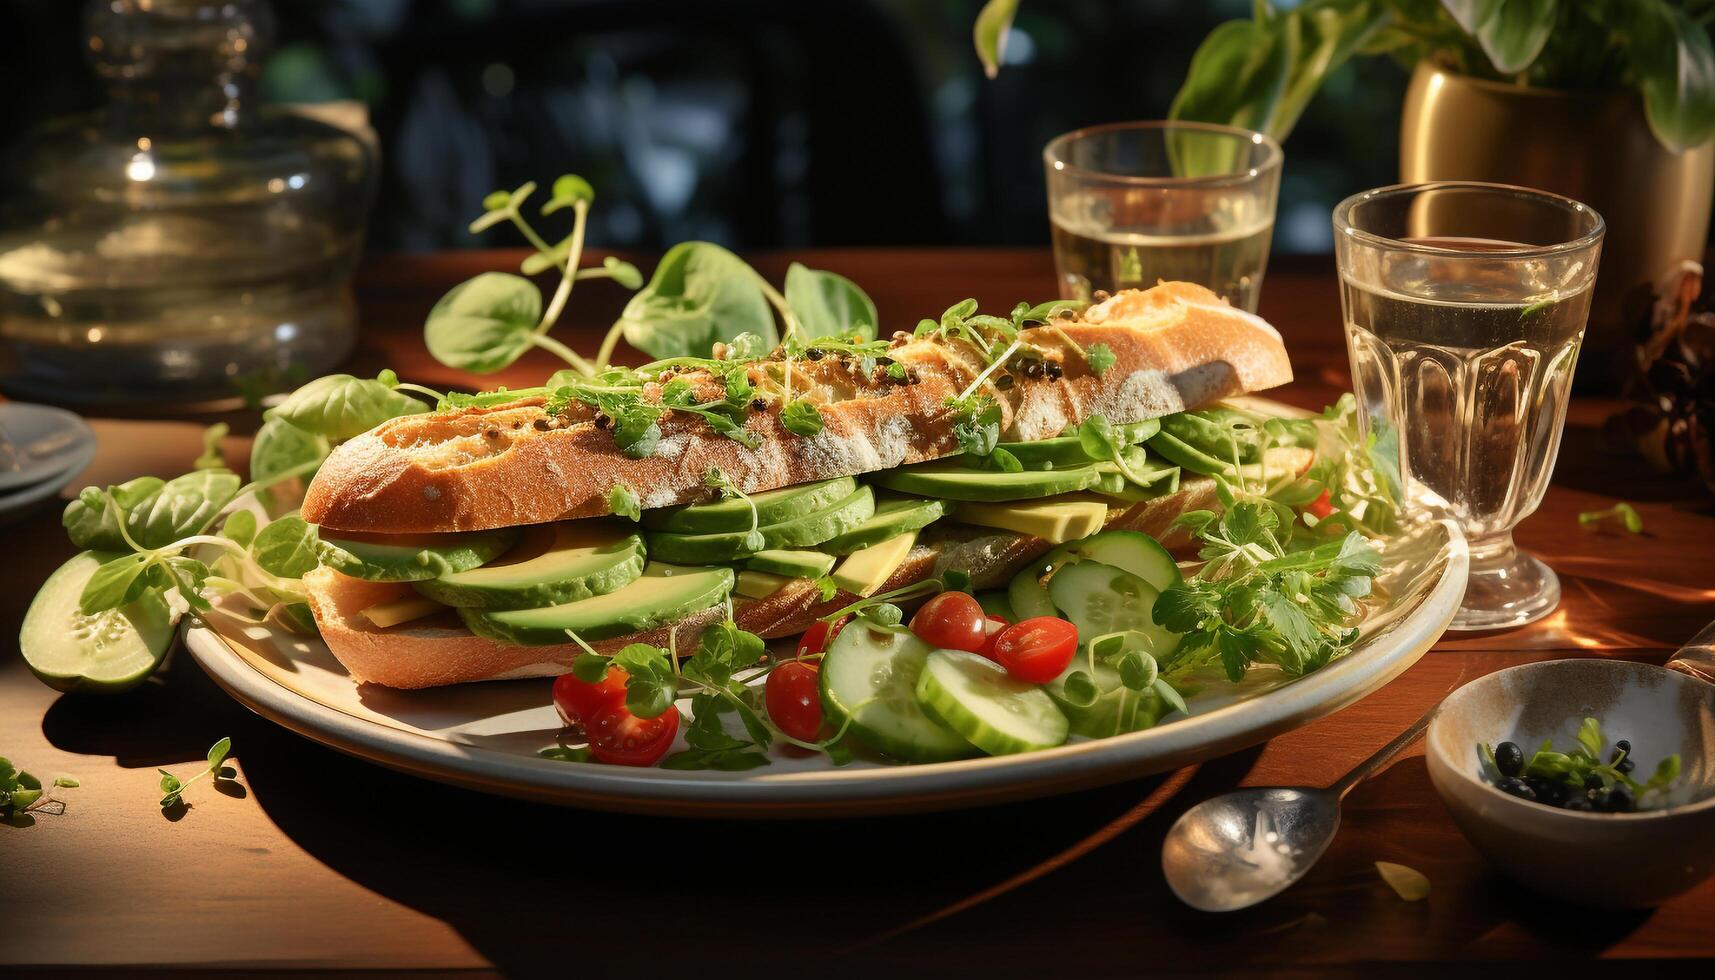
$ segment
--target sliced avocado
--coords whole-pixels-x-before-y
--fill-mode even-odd
[[[480,567],[414,583],[418,592],[445,605],[492,609],[514,609],[556,605],[613,592],[640,576],[646,560],[642,536],[632,532],[630,522],[584,520],[529,527],[517,545],[494,561]]]
[[[1000,443],[997,448],[1008,450],[1026,469],[1050,469],[1096,462],[1095,458],[1085,452],[1078,437],[1074,434],[1029,442]],[[1160,420],[1148,420],[1143,422],[1122,424],[1115,427],[1126,445],[1136,445],[1154,436],[1160,429]]]
[[[846,498],[821,510],[779,523],[759,527],[763,541],[760,550],[814,546],[851,530],[870,518],[874,511],[873,491],[867,486],[861,486]],[[746,548],[747,529],[730,532],[704,534],[652,533],[648,535],[648,548],[652,558],[688,564],[737,561],[756,553]]]
[[[645,511],[640,521],[647,529],[687,534],[705,534],[747,531],[751,525],[751,510],[743,499],[729,498],[711,502]],[[750,498],[756,507],[758,525],[768,525],[782,523],[826,508],[849,497],[858,487],[851,476],[752,494]]]
[[[770,549],[757,552],[745,561],[746,569],[789,577],[816,578],[827,574],[832,568],[836,560],[834,555],[820,550],[788,549]]]
[[[347,534],[322,530],[318,532],[318,556],[321,563],[349,576],[377,582],[416,582],[476,568],[508,550],[519,538],[517,527],[484,531],[413,535]]]
[[[1176,466],[1161,467],[1153,464],[1149,472],[1141,475],[1154,477],[1153,482],[1143,485],[1132,484],[1128,481],[1118,489],[1112,489],[1100,484],[1091,488],[1093,492],[1109,497],[1119,503],[1133,504],[1150,500],[1176,492],[1180,486],[1181,468]]]
[[[968,468],[954,458],[909,466],[878,474],[872,479],[879,485],[892,490],[945,500],[990,502],[1037,498],[1086,489],[1100,482],[1104,474],[1097,463],[1044,471],[1005,472]]]
[[[683,567],[651,562],[637,579],[614,592],[560,605],[522,610],[481,610],[466,608],[458,610],[467,627],[479,636],[514,645],[539,646],[569,642],[568,629],[588,642],[646,630],[679,620],[726,599],[736,579],[731,568]]]
[[[920,529],[949,513],[952,507],[945,501],[925,498],[888,496],[878,499],[873,514],[868,520],[849,531],[821,544],[819,550],[838,555],[848,555],[907,532]]]

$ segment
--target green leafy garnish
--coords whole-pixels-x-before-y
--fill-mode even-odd
[[[163,795],[158,804],[164,810],[170,810],[183,804],[183,793],[189,786],[206,777],[213,777],[215,781],[236,779],[236,772],[223,766],[231,751],[231,737],[223,737],[210,748],[206,755],[206,767],[195,775],[182,780],[164,769],[157,769],[160,774],[159,788]]]
[[[817,406],[807,401],[797,400],[785,405],[781,413],[781,421],[784,428],[797,435],[808,437],[818,433],[824,428],[824,420]]]
[[[1180,669],[1218,661],[1229,679],[1237,682],[1254,663],[1274,664],[1293,677],[1317,669],[1350,648],[1358,633],[1347,625],[1359,612],[1357,601],[1369,595],[1381,565],[1378,553],[1363,535],[1354,531],[1339,539],[1304,548],[1290,549],[1292,512],[1282,504],[1259,497],[1238,498],[1223,481],[1216,483],[1225,512],[1195,511],[1182,515],[1175,526],[1187,528],[1203,543],[1198,555],[1207,562],[1195,576],[1162,592],[1154,607],[1154,622],[1185,636],[1172,664]]]
[[[639,520],[641,516],[640,498],[633,489],[622,483],[616,483],[610,490],[608,497],[608,503],[610,512],[615,515],[629,518],[634,521]]]
[[[1106,343],[1095,343],[1088,348],[1086,359],[1092,373],[1099,377],[1105,374],[1117,361],[1117,356]]]
[[[1641,516],[1633,506],[1625,502],[1618,502],[1613,507],[1602,510],[1579,513],[1578,522],[1581,527],[1588,529],[1596,529],[1610,519],[1619,519],[1626,530],[1633,534],[1642,534],[1644,529]]]

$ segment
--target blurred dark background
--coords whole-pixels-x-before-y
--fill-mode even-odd
[[[1249,14],[1250,0],[1025,0],[998,80],[984,80],[970,42],[978,0],[275,0],[278,32],[262,85],[268,99],[293,102],[361,101],[384,148],[382,190],[368,240],[371,250],[426,250],[477,246],[466,227],[487,191],[570,171],[586,175],[599,191],[589,236],[598,247],[656,249],[700,237],[743,249],[854,245],[1047,245],[1040,149],[1055,134],[1092,123],[1164,116],[1196,46],[1214,24]],[[1288,141],[1275,247],[1286,254],[1328,250],[1330,207],[1353,190],[1395,182],[1403,71],[1383,59],[1364,59],[1335,73]],[[36,122],[100,105],[104,96],[81,58],[80,0],[0,0],[0,148]],[[519,244],[507,229],[486,233],[480,245]]]

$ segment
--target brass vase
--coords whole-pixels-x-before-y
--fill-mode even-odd
[[[1400,143],[1400,172],[1403,183],[1453,179],[1481,180],[1527,186],[1562,194],[1594,207],[1608,226],[1578,380],[1582,390],[1614,388],[1627,369],[1632,328],[1646,316],[1650,288],[1688,259],[1703,260],[1715,187],[1715,140],[1681,153],[1665,148],[1650,131],[1640,97],[1633,91],[1570,92],[1518,86],[1459,75],[1425,62],[1418,65],[1405,96]]]

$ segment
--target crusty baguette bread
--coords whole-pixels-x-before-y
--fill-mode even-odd
[[[582,648],[574,644],[534,647],[505,645],[470,633],[453,614],[446,614],[383,630],[370,625],[358,612],[378,603],[416,595],[408,584],[367,582],[319,567],[303,579],[323,640],[356,681],[409,689],[485,680],[549,676],[565,673]],[[879,591],[896,589],[955,568],[970,574],[976,588],[1002,586],[1015,572],[1053,547],[1041,538],[958,524],[935,524],[924,532],[922,539]],[[766,638],[790,637],[860,597],[842,592],[824,602],[817,588],[806,579],[759,601],[735,597],[734,620],[742,628]],[[1108,529],[1143,530],[1172,548],[1186,542],[1182,532],[1168,533],[1173,520],[1189,510],[1218,507],[1213,479],[1190,475],[1177,492],[1124,509],[1110,508]],[[636,641],[692,652],[704,628],[725,614],[719,606],[668,627],[591,644],[605,653]],[[1311,450],[1284,447],[1269,451],[1270,469],[1303,473],[1314,459]]]
[[[553,419],[545,415],[542,398],[394,419],[336,448],[308,488],[302,515],[312,523],[347,532],[426,533],[486,529],[608,514],[610,490],[619,482],[633,489],[646,509],[690,502],[710,495],[702,476],[714,466],[750,492],[891,468],[955,453],[958,449],[947,399],[961,392],[983,369],[982,357],[966,343],[900,339],[888,355],[911,370],[916,383],[899,383],[878,372],[861,377],[851,360],[794,361],[794,392],[820,403],[825,428],[813,437],[792,436],[781,425],[778,401],[748,417],[747,430],[760,441],[754,451],[683,414],[663,418],[661,445],[645,460],[625,457],[592,409],[579,403]],[[1021,332],[1063,369],[1059,379],[1020,377],[1003,391],[990,381],[984,390],[1000,404],[1005,439],[1043,439],[1098,412],[1117,422],[1138,421],[1183,411],[1218,399],[1278,386],[1292,380],[1289,361],[1278,334],[1259,318],[1233,308],[1207,289],[1187,283],[1165,283],[1145,291],[1126,291],[1086,310],[1083,317]],[[1117,359],[1099,378],[1065,343],[1066,336],[1083,349],[1102,342]],[[703,399],[720,391],[706,371],[680,373]],[[781,364],[769,362],[750,368],[756,381]],[[661,385],[650,384],[643,397],[658,402]]]

